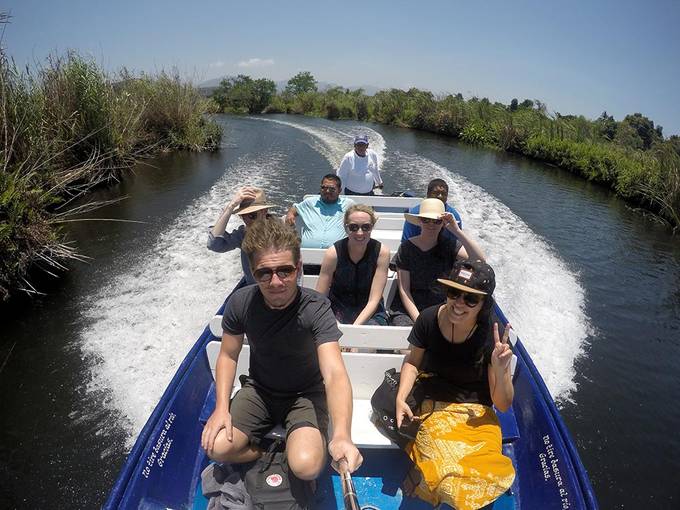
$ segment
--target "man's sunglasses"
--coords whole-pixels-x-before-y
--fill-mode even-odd
[[[333,192],[337,190],[337,187],[333,186],[321,186],[321,191],[326,191]]]
[[[284,280],[297,270],[296,266],[290,265],[282,266],[274,268],[261,268],[253,271],[253,275],[256,281],[263,283],[271,281],[274,273],[275,273],[280,280]]]
[[[483,299],[483,295],[468,293],[458,289],[453,288],[449,288],[447,291],[447,297],[453,301],[457,300],[458,297],[462,295],[465,304],[469,307],[473,307],[477,305]]]
[[[373,229],[373,225],[369,223],[361,224],[361,225],[354,223],[350,223],[345,225],[350,232],[356,232],[360,229],[364,232],[369,232]]]
[[[257,219],[259,215],[259,211],[255,212],[253,212],[243,215],[241,215],[251,220],[253,220]]]
[[[443,220],[441,219],[421,218],[421,222],[425,224],[429,224],[431,223],[437,225],[442,224]]]

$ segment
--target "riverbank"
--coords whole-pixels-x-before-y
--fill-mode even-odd
[[[680,228],[680,136],[663,137],[663,128],[637,112],[618,121],[605,112],[595,121],[582,116],[549,114],[545,104],[536,100],[513,101],[508,105],[474,97],[467,100],[460,94],[437,97],[430,92],[412,88],[407,91],[396,89],[385,90],[368,97],[361,89],[352,91],[338,86],[319,93],[316,89],[316,82],[312,75],[304,72],[292,77],[283,93],[276,94],[272,80],[250,80],[243,76],[225,82],[213,92],[217,102],[226,111],[300,114],[332,119],[345,119],[366,121],[426,131],[452,137],[466,143],[521,154],[529,158],[557,166],[583,178],[604,185],[628,202],[651,212],[674,231]]]
[[[108,75],[93,61],[71,52],[63,57],[49,57],[43,65],[34,69],[21,70],[0,50],[0,229],[0,303],[18,290],[32,294],[39,293],[30,275],[36,270],[53,274],[64,269],[66,260],[79,258],[77,247],[65,240],[60,226],[99,205],[93,203],[72,207],[73,203],[94,188],[115,182],[141,158],[158,151],[183,150],[200,151],[218,149],[221,136],[221,127],[208,118],[211,102],[201,96],[192,85],[181,80],[178,74],[161,72],[156,75],[134,75],[124,70],[114,76]]]
[[[591,181],[605,185],[626,201],[653,213],[675,232],[680,226],[680,139],[664,140],[658,131],[646,141],[631,125],[634,121],[617,123],[605,114],[596,121],[590,121],[581,116],[548,116],[544,105],[530,101],[508,106],[476,98],[465,100],[459,95],[437,99],[429,92],[416,89],[382,91],[370,97],[358,92],[332,89],[323,93],[315,92],[305,98],[294,97],[282,102],[286,112],[325,117],[329,119],[358,119],[431,132],[452,137],[466,143],[520,154],[539,161],[549,163]],[[283,108],[279,105],[266,110],[277,113]],[[606,139],[609,124],[611,139]]]

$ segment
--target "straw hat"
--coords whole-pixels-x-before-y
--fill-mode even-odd
[[[234,214],[243,215],[258,211],[264,209],[274,207],[273,205],[267,203],[267,199],[265,193],[260,189],[255,190],[255,198],[252,200],[244,200],[239,204],[239,208],[234,211]]]
[[[418,214],[404,213],[405,220],[413,224],[420,225],[419,218],[439,219],[444,212],[445,214],[445,207],[443,202],[436,198],[428,198],[421,201]]]

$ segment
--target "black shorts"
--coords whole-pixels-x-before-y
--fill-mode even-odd
[[[322,389],[301,395],[289,397],[275,396],[253,385],[252,380],[244,377],[242,381],[242,387],[231,400],[230,411],[232,419],[232,425],[248,436],[250,443],[254,446],[258,446],[274,426],[282,425],[286,432],[286,438],[294,430],[308,425],[321,431],[322,438],[326,441],[328,425],[328,413],[325,393]]]

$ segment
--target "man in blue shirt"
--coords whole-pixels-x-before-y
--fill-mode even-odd
[[[441,200],[445,205],[446,212],[452,213],[459,227],[462,228],[462,221],[458,212],[453,207],[446,203],[448,196],[448,184],[442,179],[437,178],[430,181],[427,190],[427,198],[436,198]],[[420,234],[420,227],[409,222],[404,222],[403,232],[401,242]],[[456,239],[454,234],[447,229],[442,229],[442,235],[449,237],[454,240]],[[408,210],[412,214],[419,214],[420,204]]]
[[[350,206],[354,205],[354,201],[344,196],[340,196],[342,182],[340,178],[334,174],[327,174],[322,178],[320,191],[320,195],[309,197],[299,203],[293,205],[289,210],[285,218],[286,224],[295,225],[298,217],[300,221],[301,247],[306,248],[327,248],[346,236],[344,225],[344,213]]]

